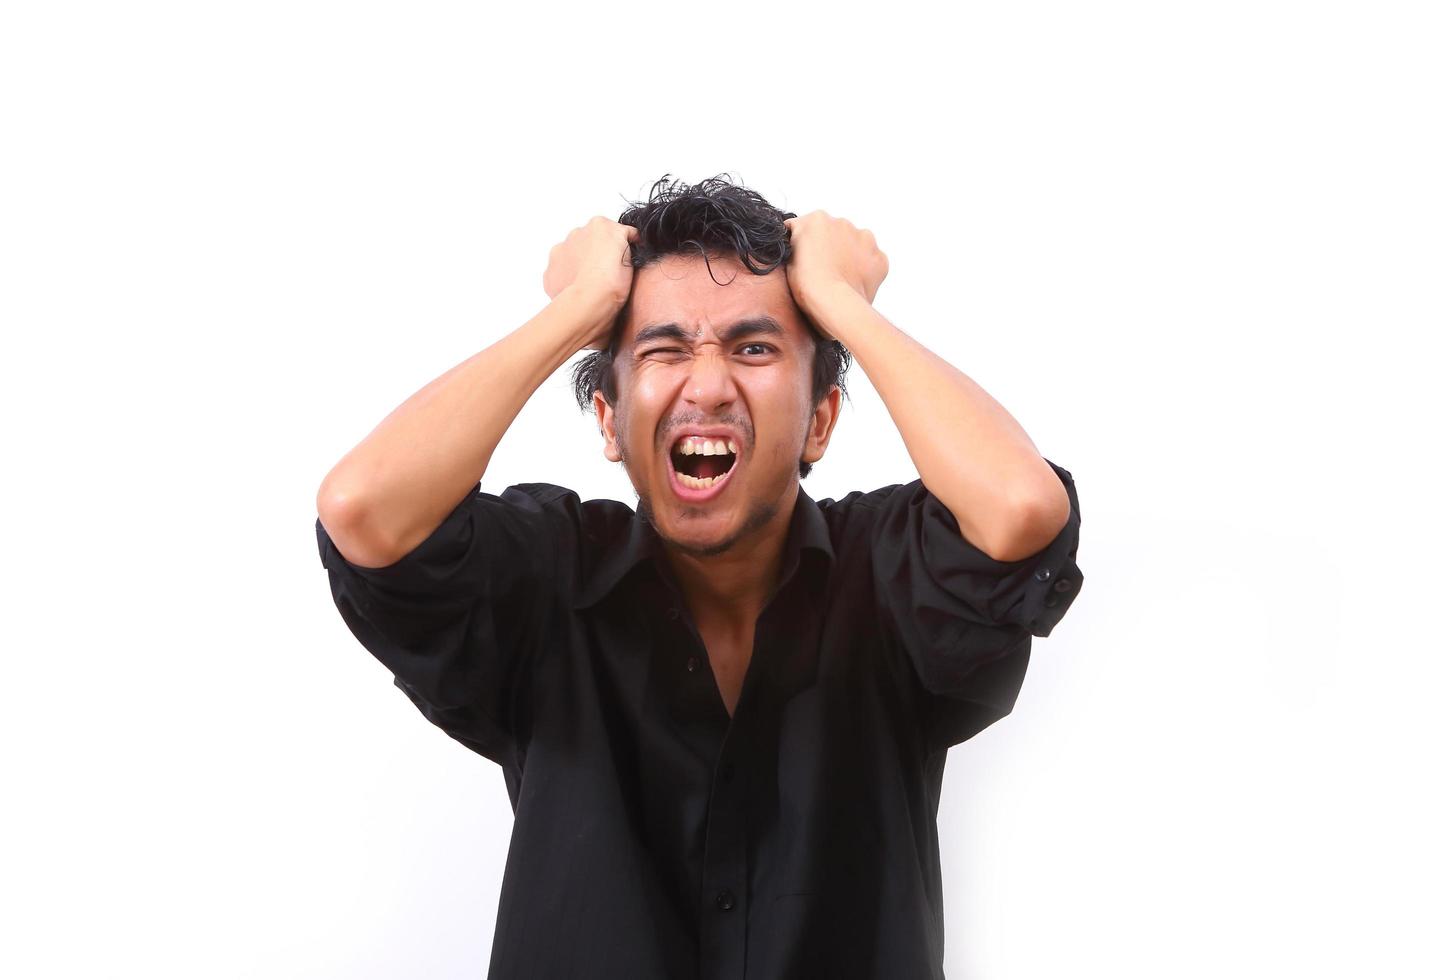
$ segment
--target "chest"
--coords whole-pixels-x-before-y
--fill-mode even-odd
[[[753,625],[748,628],[733,630],[719,630],[707,627],[699,629],[717,685],[728,715],[733,716],[752,657],[755,631]]]

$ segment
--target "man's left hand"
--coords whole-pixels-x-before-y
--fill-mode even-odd
[[[787,281],[793,297],[801,309],[811,314],[813,304],[823,298],[846,288],[852,290],[867,303],[872,304],[877,290],[887,275],[889,267],[887,256],[879,248],[872,232],[857,227],[847,219],[833,217],[821,209],[783,222],[790,231],[792,256],[786,266]]]

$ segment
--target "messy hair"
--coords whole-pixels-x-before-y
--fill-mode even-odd
[[[710,267],[711,255],[734,257],[755,275],[767,275],[786,265],[793,254],[784,220],[798,215],[779,210],[753,190],[728,182],[728,173],[691,185],[669,181],[669,173],[655,183],[646,202],[629,203],[617,222],[638,228],[638,238],[630,244],[632,273],[669,255],[702,255],[713,280],[718,281]],[[607,347],[583,357],[572,369],[572,387],[582,411],[591,410],[597,390],[613,405],[616,401],[615,355],[630,307],[629,299],[614,321]],[[812,376],[812,404],[817,404],[834,384],[847,400],[846,375],[852,356],[838,340],[820,338],[812,328],[816,340]],[[805,478],[814,464],[800,461],[799,476]]]

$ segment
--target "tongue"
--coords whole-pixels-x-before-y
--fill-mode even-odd
[[[713,457],[702,457],[694,462],[694,471],[692,475],[698,478],[712,478],[723,472],[727,468],[717,463]]]

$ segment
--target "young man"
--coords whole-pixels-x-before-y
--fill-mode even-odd
[[[317,539],[345,623],[433,724],[504,769],[515,818],[491,959],[491,978],[918,978],[943,976],[942,890],[936,816],[947,750],[1011,711],[1028,663],[1032,636],[1047,636],[1080,590],[1078,498],[1069,472],[1043,458],[1016,421],[974,382],[903,333],[870,306],[888,266],[871,233],[819,210],[798,218],[719,178],[689,186],[660,183],[616,222],[596,217],[552,249],[543,284],[552,302],[523,326],[416,392],[335,466],[319,490]],[[519,483],[494,496],[479,485],[494,449],[535,388],[582,349],[574,381],[582,407],[594,406],[608,460],[622,462],[640,500],[637,509],[546,483]],[[798,482],[830,445],[851,353],[885,400],[921,478],[815,503]]]

